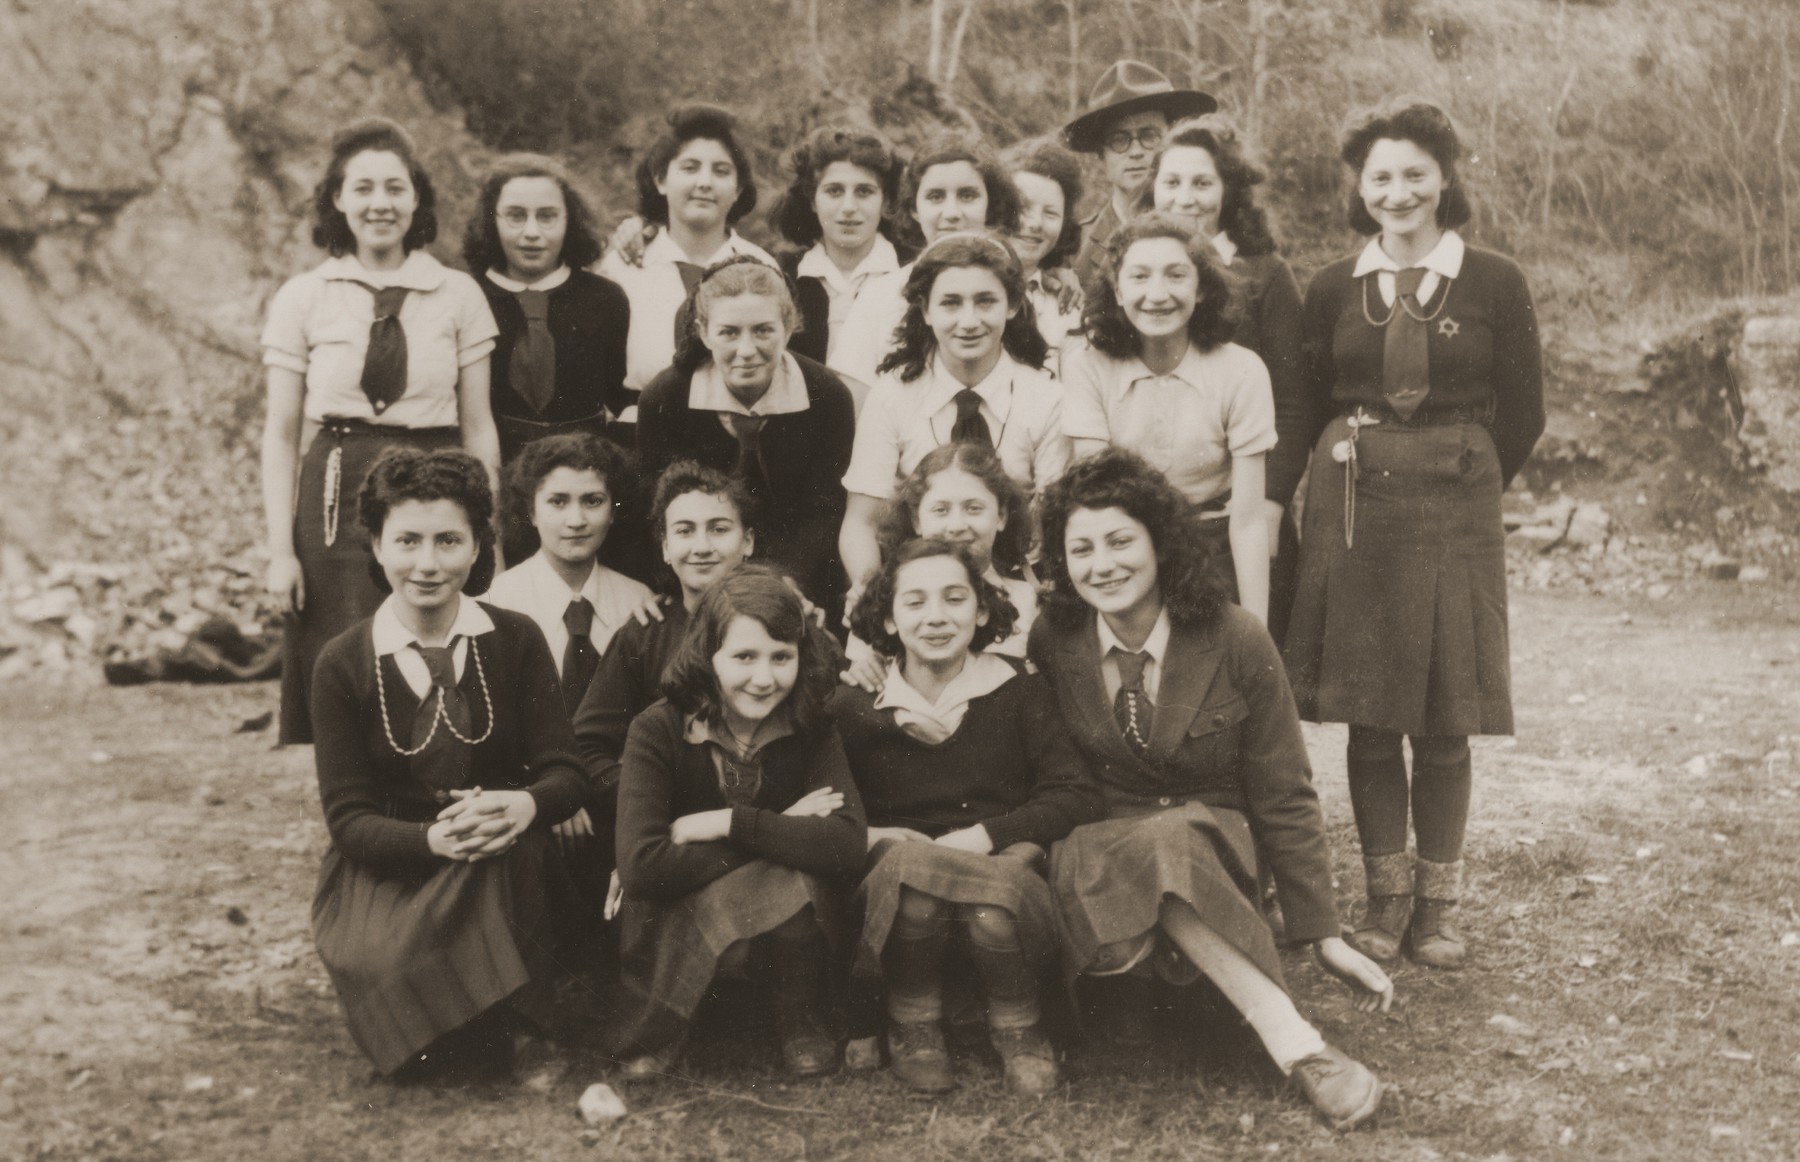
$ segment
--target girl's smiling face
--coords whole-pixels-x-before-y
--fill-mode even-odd
[[[418,196],[405,160],[392,151],[371,149],[354,154],[346,164],[343,181],[333,199],[333,204],[345,217],[357,245],[358,256],[368,265],[371,259],[383,259],[402,249],[418,205]]]
[[[958,467],[948,467],[931,476],[915,516],[915,530],[920,536],[941,538],[968,548],[979,567],[985,570],[989,566],[996,537],[1007,523],[999,501],[980,478]]]
[[[1120,507],[1099,509],[1077,508],[1069,514],[1064,534],[1065,565],[1077,595],[1092,608],[1114,620],[1127,620],[1161,603],[1157,557],[1149,530]]]
[[[1213,155],[1204,147],[1180,145],[1165,149],[1153,179],[1154,208],[1182,215],[1193,221],[1200,236],[1209,239],[1218,232],[1224,194],[1224,187]]]
[[[972,162],[959,160],[930,166],[920,177],[915,203],[915,212],[927,246],[945,233],[978,229],[985,227],[988,210],[988,193],[981,173]]]
[[[454,605],[476,561],[480,547],[463,506],[446,498],[427,501],[405,500],[391,507],[378,538],[373,539],[373,553],[396,597],[418,613],[434,612]]]
[[[542,176],[512,178],[502,188],[496,200],[495,214],[499,239],[507,266],[505,274],[516,281],[532,283],[559,268],[567,229],[566,205],[561,187],[555,179]]]
[[[940,555],[924,557],[901,564],[895,575],[894,602],[886,628],[899,639],[906,652],[908,667],[921,665],[938,668],[957,663],[967,655],[976,627],[987,622],[987,612],[981,608],[974,581],[956,557]]]
[[[721,694],[723,715],[729,728],[740,738],[749,739],[755,728],[781,705],[796,684],[799,666],[799,644],[773,638],[761,621],[741,614],[735,616],[722,637],[720,647],[710,659]]]
[[[938,353],[961,381],[971,384],[980,382],[999,360],[1005,325],[1019,309],[1017,304],[1010,302],[1004,284],[996,272],[984,266],[952,266],[940,271],[932,283],[922,316],[935,337]]]
[[[827,247],[848,253],[859,253],[873,242],[881,222],[884,206],[884,196],[879,175],[852,162],[839,160],[826,166],[815,189],[813,205]]]
[[[543,477],[534,495],[532,521],[546,553],[566,563],[579,566],[595,559],[614,519],[613,501],[606,480],[595,470],[559,466]]]
[[[738,169],[725,145],[717,140],[703,137],[687,141],[655,184],[657,189],[668,201],[670,224],[678,222],[696,232],[707,233],[726,228],[728,215],[740,192]]]
[[[754,545],[754,534],[744,526],[741,514],[728,496],[696,491],[677,496],[668,506],[664,517],[663,558],[675,573],[688,603],[698,599],[711,585],[750,555]]]
[[[1387,235],[1408,235],[1437,228],[1437,214],[1446,184],[1441,167],[1433,155],[1412,140],[1382,138],[1373,143],[1360,175],[1359,193],[1369,214]]]
[[[1197,267],[1181,240],[1168,237],[1154,237],[1135,241],[1122,256],[1116,282],[1118,300],[1130,325],[1147,340],[1166,339],[1183,334],[1196,308],[1199,292]]]
[[[1020,171],[1012,175],[1021,199],[1020,229],[1014,239],[1016,253],[1027,270],[1035,269],[1056,244],[1064,226],[1067,209],[1063,188],[1057,181],[1040,174]]]

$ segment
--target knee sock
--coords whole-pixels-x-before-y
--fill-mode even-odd
[[[887,1006],[890,1019],[903,1024],[936,1021],[942,1018],[942,965],[948,934],[948,919],[943,901],[904,887],[883,957],[887,988]]]
[[[823,935],[809,906],[768,934],[769,954],[773,971],[777,1018],[785,1026],[819,1016],[828,954]]]
[[[965,908],[970,955],[986,994],[989,1025],[996,1029],[1020,1029],[1036,1025],[1040,1016],[1038,986],[1035,974],[1026,959],[1014,915],[1008,910],[988,905]]]
[[[1408,783],[1401,735],[1391,731],[1351,725],[1346,756],[1349,792],[1363,856],[1376,856],[1404,852],[1407,846],[1408,814]]]
[[[1455,863],[1461,858],[1471,798],[1472,772],[1467,736],[1413,736],[1411,740],[1413,759],[1411,801],[1418,856],[1435,863]]]
[[[1297,1011],[1289,994],[1240,951],[1202,921],[1190,905],[1172,898],[1165,900],[1161,913],[1163,928],[1180,948],[1214,983],[1251,1026],[1276,1064],[1286,1073],[1297,1062],[1326,1048],[1320,1032]]]

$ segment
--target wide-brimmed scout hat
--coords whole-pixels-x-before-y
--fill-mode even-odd
[[[1211,112],[1217,109],[1217,101],[1209,94],[1196,90],[1176,89],[1165,75],[1151,65],[1135,60],[1123,59],[1112,63],[1100,77],[1090,93],[1086,112],[1065,125],[1062,136],[1071,149],[1083,152],[1100,152],[1107,126],[1123,116],[1143,111],[1155,110],[1164,112],[1170,121]]]

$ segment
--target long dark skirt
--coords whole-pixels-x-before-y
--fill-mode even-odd
[[[834,891],[819,877],[761,859],[737,868],[690,895],[675,901],[625,900],[619,917],[623,1022],[614,1041],[614,1054],[621,1058],[664,1050],[679,1042],[718,972],[722,961],[735,945],[772,932],[810,905],[825,936],[835,947],[840,909]]]
[[[1050,877],[1065,957],[1064,968],[1071,978],[1098,963],[1100,950],[1111,944],[1139,941],[1159,928],[1162,903],[1169,896],[1191,905],[1203,923],[1221,935],[1275,982],[1285,985],[1273,936],[1256,903],[1258,884],[1253,839],[1247,822],[1241,813],[1192,802],[1146,814],[1123,816],[1080,826],[1053,848]]]
[[[1278,532],[1277,555],[1270,561],[1267,629],[1278,646],[1283,642],[1297,586],[1299,542],[1297,529],[1290,513],[1284,513]],[[1229,540],[1229,518],[1211,518],[1200,522],[1200,531],[1211,566],[1223,585],[1228,600],[1239,602],[1234,555]]]
[[[1314,721],[1344,722],[1416,735],[1511,734],[1512,726],[1501,472],[1490,434],[1477,423],[1415,428],[1381,425],[1362,429],[1357,448],[1360,467],[1354,490],[1354,544],[1346,547],[1345,468],[1331,452],[1349,433],[1343,418],[1329,424],[1315,448],[1309,476],[1298,590],[1283,652],[1302,718]]]
[[[504,856],[472,863],[449,862],[426,878],[389,878],[359,866],[331,847],[323,859],[312,911],[315,942],[343,1005],[351,1037],[383,1074],[392,1073],[439,1038],[462,1027],[503,1001],[540,1027],[547,1023],[552,960],[547,920],[551,907],[554,855],[546,835],[528,831]]]
[[[358,496],[371,464],[384,447],[399,444],[428,449],[458,446],[461,434],[454,428],[412,429],[350,421],[327,421],[311,444],[301,464],[297,490],[294,538],[304,582],[304,609],[286,619],[278,744],[305,744],[313,741],[309,704],[311,679],[316,658],[332,637],[374,613],[383,599],[370,572],[373,562],[369,536],[360,525]],[[341,449],[335,540],[326,545],[325,489],[332,450]]]

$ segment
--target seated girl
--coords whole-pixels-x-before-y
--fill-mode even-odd
[[[968,550],[939,538],[911,540],[890,554],[853,613],[853,628],[894,660],[878,696],[859,689],[840,690],[832,710],[870,814],[870,867],[857,894],[864,920],[853,971],[859,979],[886,976],[889,1052],[896,1077],[915,1091],[944,1093],[955,1086],[942,1029],[945,957],[952,938],[964,941],[986,999],[990,1034],[1013,1092],[1042,1095],[1059,1082],[1055,1052],[1040,1027],[1039,981],[1055,959],[1054,915],[1042,868],[1045,849],[1077,824],[1098,815],[1100,802],[1061,723],[1052,690],[1013,661],[981,651],[1010,632],[1015,613],[1001,591],[986,580]]]
[[[514,1041],[545,1023],[551,965],[547,927],[555,857],[547,832],[581,807],[583,782],[549,650],[531,618],[465,598],[464,589],[484,587],[493,566],[492,501],[484,465],[464,452],[394,448],[377,458],[360,491],[360,515],[377,563],[376,583],[389,593],[374,615],[332,639],[320,656],[311,693],[320,799],[330,834],[313,906],[315,943],[343,1004],[352,1037],[383,1075],[462,1045],[490,1060],[509,1061]]]
[[[836,1066],[837,1045],[826,1020],[828,972],[839,889],[861,869],[866,841],[863,813],[838,735],[823,709],[837,679],[830,658],[820,651],[799,597],[777,573],[745,565],[707,590],[663,682],[666,695],[631,723],[620,785],[621,956],[626,1019],[617,1046],[629,1076],[659,1073],[673,1064],[695,1011],[717,973],[738,964],[770,971],[781,1051],[787,1070],[801,1077],[828,1072]]]
[[[1043,499],[1043,570],[1053,586],[1031,638],[1030,656],[1055,687],[1063,716],[1103,789],[1107,819],[1076,828],[1053,852],[1051,872],[1069,970],[1101,975],[1156,969],[1175,984],[1205,973],[1248,1022],[1274,1061],[1332,1124],[1346,1129],[1374,1115],[1381,1087],[1370,1071],[1324,1041],[1287,994],[1273,936],[1257,905],[1259,855],[1273,869],[1288,941],[1310,944],[1319,964],[1351,985],[1362,1010],[1388,1009],[1394,994],[1386,973],[1340,938],[1323,823],[1293,700],[1273,643],[1255,616],[1223,600],[1187,503],[1162,475],[1133,453],[1111,448],[1073,466]]]

